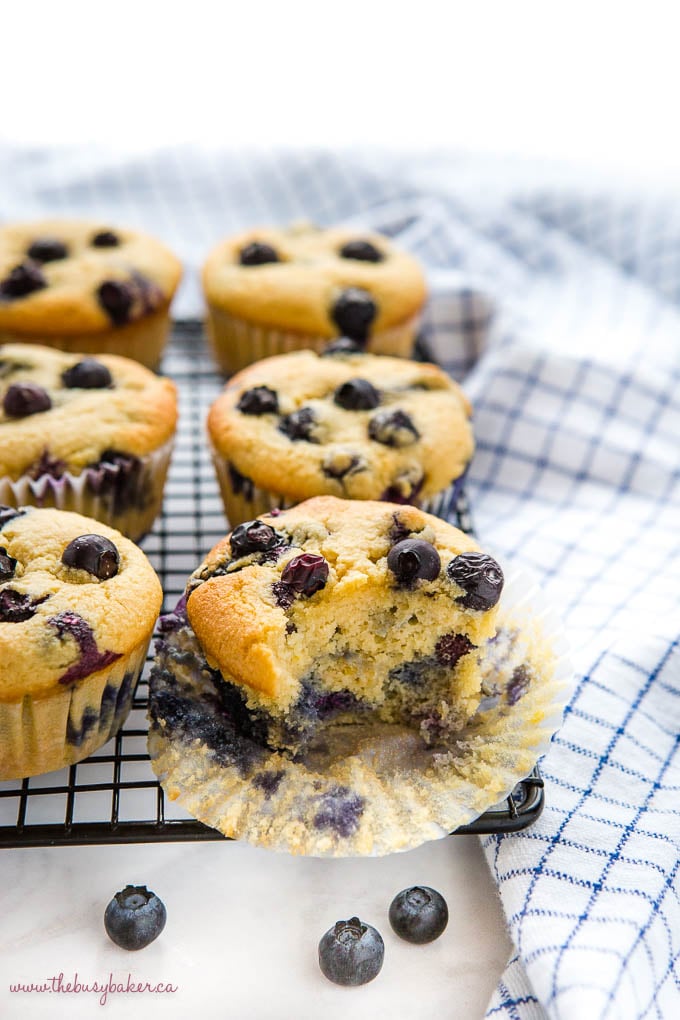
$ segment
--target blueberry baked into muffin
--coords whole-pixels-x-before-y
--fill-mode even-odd
[[[323,355],[304,350],[270,358],[249,367],[232,378],[209,411],[208,428],[213,457],[227,516],[233,526],[276,507],[285,507],[313,496],[327,494],[350,499],[378,499],[414,505],[446,517],[459,490],[474,447],[470,422],[471,407],[461,388],[436,366],[358,351],[350,340],[332,343]]]
[[[227,375],[265,357],[303,348],[321,349],[332,337],[345,334],[375,353],[410,357],[426,295],[425,281],[421,267],[415,259],[381,235],[339,228],[321,229],[306,223],[289,227],[252,229],[222,242],[211,251],[203,268],[203,285],[207,306],[207,327],[217,361]]]
[[[441,834],[492,804],[530,770],[539,733],[545,739],[541,688],[551,673],[550,654],[530,627],[526,636],[506,617],[502,627],[496,626],[504,577],[499,564],[462,531],[412,506],[322,496],[237,526],[210,554],[190,578],[184,596],[173,613],[164,618],[151,680],[149,749],[153,765],[167,792],[201,820],[229,835],[297,853],[343,855],[404,849]],[[520,707],[528,734],[514,720],[499,726]],[[484,726],[490,731],[486,743],[478,733]]]
[[[181,276],[181,265],[175,256],[157,240],[137,231],[77,220],[49,220],[0,226],[0,342],[25,342],[49,345],[65,351],[91,354],[110,353],[132,358],[151,368],[157,368],[169,329],[169,308]]]
[[[0,347],[0,502],[13,506],[32,505],[78,511],[108,524],[137,541],[149,530],[160,509],[177,417],[175,384],[159,377],[133,360],[110,355],[95,357],[68,354],[35,345],[7,344]]]
[[[50,509],[0,507],[0,779],[24,778],[80,761],[102,745],[119,729],[128,713],[162,599],[161,588],[155,572],[140,549],[116,531],[82,515]]]

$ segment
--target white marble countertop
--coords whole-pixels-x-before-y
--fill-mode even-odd
[[[326,860],[290,857],[232,842],[70,847],[0,851],[0,1017],[51,1018],[67,1012],[70,1020],[94,1016],[187,1018],[253,1020],[334,1020],[446,1018],[474,1020],[481,1017],[511,950],[498,899],[477,837],[450,837],[406,853],[379,859]],[[355,989],[338,988],[323,977],[317,963],[318,939],[336,921],[354,915],[376,926],[383,936],[386,949],[383,970],[371,984]],[[127,884],[145,884],[165,901],[168,917],[166,928],[155,943],[131,954],[111,944],[103,928],[103,912],[112,895]],[[451,920],[441,939],[427,946],[411,946],[395,936],[386,917],[390,901],[399,890],[415,883],[436,887],[447,899]],[[62,986],[75,979],[82,983],[129,982],[169,983],[178,990],[164,993],[111,993],[103,1007],[95,993],[11,993],[10,984],[48,982],[63,973]]]

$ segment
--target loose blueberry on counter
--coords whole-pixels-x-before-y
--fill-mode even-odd
[[[8,417],[21,418],[50,410],[52,403],[48,393],[41,387],[33,383],[27,382],[13,384],[8,388],[3,399],[3,410]]]
[[[47,282],[39,266],[32,262],[27,261],[12,269],[8,276],[0,282],[0,298],[13,299],[26,296],[47,286]]]
[[[124,282],[117,280],[105,280],[98,288],[96,293],[99,304],[109,317],[112,323],[117,326],[122,326],[128,321],[133,302],[133,295],[131,287]]]
[[[387,446],[399,448],[412,444],[419,439],[420,435],[412,420],[408,414],[400,409],[379,411],[369,422],[368,433],[370,438]]]
[[[290,560],[285,566],[282,572],[281,581],[297,593],[310,596],[323,589],[327,582],[329,574],[329,566],[323,556],[311,553],[303,553]]]
[[[321,357],[345,354],[365,353],[364,348],[358,341],[347,337],[340,337],[328,343],[320,355]]]
[[[347,381],[338,386],[334,392],[334,400],[335,404],[347,410],[372,410],[380,404],[380,394],[367,379],[355,378]]]
[[[369,241],[361,239],[358,239],[347,242],[340,250],[341,257],[355,260],[376,263],[383,261],[386,256],[376,246]]]
[[[258,386],[247,390],[242,394],[237,404],[237,409],[242,413],[248,415],[260,415],[268,413],[278,413],[278,397],[276,392],[267,386]]]
[[[281,419],[278,426],[279,430],[289,437],[292,441],[303,440],[312,443],[317,443],[320,441],[314,436],[313,431],[317,423],[316,417],[313,410],[308,407],[302,407]]]
[[[18,517],[24,515],[25,510],[21,510],[5,505],[0,504],[0,530],[8,523]]]
[[[95,234],[92,238],[90,243],[92,247],[103,248],[116,247],[120,245],[120,240],[117,234],[110,230],[102,230]]]
[[[441,564],[439,554],[432,544],[421,539],[404,539],[392,547],[387,557],[387,566],[394,574],[399,583],[410,583],[418,579],[433,580],[439,575]]]
[[[356,916],[345,921],[339,921],[325,933],[319,943],[319,965],[324,976],[334,983],[345,986],[358,986],[373,980],[381,970],[384,959],[384,942],[379,932],[373,927],[364,923]]]
[[[259,520],[253,520],[239,525],[232,531],[230,539],[230,547],[232,558],[237,559],[252,553],[265,552],[279,546],[286,544],[285,537],[270,526]]]
[[[100,389],[112,387],[113,381],[109,369],[101,362],[94,358],[84,358],[63,372],[61,376],[62,383],[66,388],[73,389],[77,388],[84,389]]]
[[[28,249],[27,254],[29,258],[37,262],[44,263],[61,260],[68,256],[68,248],[63,242],[55,238],[51,238],[47,237],[34,240]]]
[[[139,950],[147,946],[159,936],[165,927],[167,916],[166,908],[158,896],[144,886],[138,887],[127,885],[124,889],[116,893],[106,908],[104,919],[105,930],[112,941],[121,948],[131,951]]]
[[[365,290],[355,287],[351,287],[342,291],[331,308],[331,319],[345,335],[360,342],[365,342],[372,324],[377,314],[377,307],[371,295]]]
[[[449,916],[446,902],[440,893],[429,887],[416,886],[402,891],[395,896],[389,908],[389,921],[396,934],[406,941],[417,944],[429,943],[439,937],[446,928]]]
[[[446,572],[449,579],[463,589],[464,594],[454,600],[465,608],[481,611],[491,609],[499,600],[503,587],[504,579],[501,567],[491,556],[480,552],[468,552],[457,555],[448,565]]]
[[[11,579],[14,575],[15,569],[18,561],[7,553],[7,548],[0,546],[0,582],[4,582]]]
[[[84,570],[101,580],[107,580],[117,575],[119,568],[120,560],[117,548],[108,538],[95,534],[85,534],[73,539],[66,547],[62,555],[62,561],[65,566]]]
[[[270,245],[263,242],[252,242],[241,249],[239,253],[239,261],[242,266],[256,266],[273,263],[278,263],[280,260],[276,250]]]

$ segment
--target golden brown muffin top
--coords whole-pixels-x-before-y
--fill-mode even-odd
[[[88,334],[107,331],[137,320],[169,304],[181,278],[181,263],[167,248],[154,238],[134,230],[79,220],[44,220],[0,226],[0,331],[31,334]]]
[[[18,511],[0,507],[0,701],[18,701],[26,695],[40,698],[86,677],[128,654],[150,636],[161,605],[162,593],[158,578],[143,552],[117,531],[79,514],[51,509],[28,508]],[[95,536],[112,544],[118,557],[117,571],[103,579],[86,568],[64,564],[65,551],[79,536]],[[95,547],[78,560],[94,567],[97,559]],[[110,559],[108,569],[99,573],[111,574]]]
[[[218,454],[260,487],[297,501],[325,493],[352,499],[384,499],[416,501],[438,494],[463,473],[475,448],[469,420],[471,407],[461,388],[436,366],[390,357],[361,353],[319,355],[309,350],[264,359],[235,375],[212,406],[208,418],[209,434]]]
[[[284,228],[265,227],[252,229],[220,242],[209,254],[203,269],[203,285],[207,301],[230,314],[260,325],[330,337],[346,332],[337,303],[349,288],[360,288],[374,304],[374,317],[370,325],[370,333],[406,322],[419,311],[426,297],[426,287],[422,269],[412,256],[396,247],[383,235],[343,228],[323,229],[303,224]],[[273,253],[277,261],[263,261]]]
[[[143,457],[169,440],[174,433],[177,418],[176,387],[170,380],[159,377],[135,361],[112,355],[102,355],[94,358],[65,353],[37,345],[7,344],[0,346],[0,475],[15,479],[28,472],[39,474],[51,467],[78,473],[86,466],[96,464],[104,451],[113,451]]]

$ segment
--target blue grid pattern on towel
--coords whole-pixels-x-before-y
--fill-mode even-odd
[[[544,762],[548,803],[542,819],[526,833],[483,839],[517,949],[486,1014],[515,1020],[665,1017],[679,1015],[680,891],[678,864],[680,844],[680,663],[677,589],[680,567],[680,203],[538,187],[472,197],[456,187],[456,164],[438,160],[443,172],[422,187],[410,161],[313,152],[236,154],[177,149],[127,159],[99,152],[67,151],[51,159],[0,148],[0,219],[71,213],[139,225],[157,233],[181,254],[189,272],[175,312],[191,316],[200,310],[196,271],[208,246],[229,231],[254,223],[309,218],[323,224],[342,220],[383,229],[423,258],[434,286],[426,327],[436,357],[464,383],[474,402],[477,452],[469,478],[478,531],[499,556],[533,568],[543,583],[547,600],[562,612],[578,679],[565,721]]]

